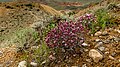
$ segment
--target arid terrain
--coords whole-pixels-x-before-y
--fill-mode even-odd
[[[99,1],[95,0],[87,2],[86,0],[85,1],[81,0],[81,1],[77,0],[73,2],[73,0],[68,1],[68,0],[38,0],[20,0],[14,0],[16,1],[11,1],[5,2],[1,1],[0,4],[0,67],[120,67],[120,1],[118,0],[105,0]],[[89,29],[88,26],[84,28],[86,29],[84,30],[90,31],[79,35],[83,36],[84,40],[80,47],[75,47],[74,49],[70,48],[52,47],[52,48],[46,45],[47,44],[46,39],[45,39],[48,34],[53,31],[52,29],[59,27],[59,23],[62,22],[69,22],[70,20],[70,24],[72,21],[79,22],[74,20],[77,18],[88,15],[89,18],[89,14],[93,14],[95,15],[96,25]],[[84,19],[85,22],[88,22],[89,20]],[[55,5],[60,4],[57,6]],[[96,23],[99,22],[99,24]],[[100,11],[102,12],[97,12]]]

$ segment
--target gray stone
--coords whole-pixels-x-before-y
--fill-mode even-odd
[[[90,57],[95,61],[93,62],[97,62],[96,63],[103,59],[103,55],[101,53],[94,49],[91,49],[89,52],[89,57]]]
[[[103,42],[98,42],[95,46],[95,48],[99,47],[103,45]]]
[[[110,43],[112,41],[108,40],[104,40],[103,42],[106,44]]]
[[[25,61],[21,61],[18,66],[19,67],[27,67],[27,62]]]
[[[102,47],[98,47],[98,48],[100,51],[104,51],[105,49],[105,47],[101,46]]]

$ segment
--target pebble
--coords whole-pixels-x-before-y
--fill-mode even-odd
[[[91,59],[86,59],[87,62],[91,62]]]
[[[114,57],[116,54],[115,52],[114,52],[110,55]]]
[[[99,36],[103,33],[100,31],[97,32],[93,35],[98,36]]]
[[[119,61],[120,63],[120,58]]]
[[[83,64],[82,67],[87,67],[87,64]]]
[[[85,52],[90,51],[88,49],[84,49]]]
[[[108,35],[108,33],[109,32],[105,31],[103,32],[102,33],[103,37],[104,36]]]
[[[41,64],[42,65],[46,63],[48,61],[44,60]]]
[[[25,61],[21,61],[18,66],[19,67],[27,67],[27,62]]]
[[[56,58],[52,55],[50,55],[49,58],[51,60],[55,60]]]
[[[106,44],[110,43],[112,41],[108,40],[104,40],[103,42]]]
[[[117,43],[118,41],[119,43],[120,39],[119,37],[115,37],[114,39]]]
[[[96,48],[103,45],[103,42],[99,42],[95,45],[95,49]]]
[[[104,51],[105,49],[105,47],[101,46],[102,47],[98,47],[98,48],[100,51]]]
[[[4,55],[3,54],[2,50],[1,52],[0,50],[0,56]]]
[[[115,29],[116,32],[120,33],[120,30]]]
[[[30,64],[35,67],[37,67],[38,64],[34,62],[31,62]]]
[[[107,52],[106,50],[105,54],[109,54],[108,50]]]
[[[97,62],[96,63],[103,59],[103,55],[96,50],[95,49],[91,49],[89,52],[89,57],[90,57],[95,61],[93,62]]]
[[[109,58],[112,60],[116,59],[110,55],[109,54]]]
[[[102,41],[99,39],[94,40],[97,42],[98,42]]]
[[[87,43],[83,43],[82,46],[88,46],[88,44]]]

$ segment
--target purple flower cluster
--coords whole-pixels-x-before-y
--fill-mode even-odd
[[[51,30],[46,37],[45,42],[46,40],[46,42],[49,47],[73,47],[77,45],[81,45],[84,41],[82,36],[80,35],[83,34],[84,30],[84,28],[81,23],[76,23],[78,22],[74,23],[76,22],[60,22],[57,27]]]
[[[90,25],[94,22],[95,24],[96,20],[95,22],[96,18],[93,14],[86,14],[82,16],[80,16],[77,20],[77,22],[83,23],[81,24],[85,27],[88,27]]]

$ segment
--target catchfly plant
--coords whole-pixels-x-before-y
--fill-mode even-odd
[[[79,45],[81,45],[83,43],[84,39],[81,34],[85,33],[84,32],[84,28],[82,24],[80,23],[69,21],[71,22],[60,22],[57,27],[51,30],[46,37],[45,42],[46,40],[47,45],[50,47],[73,47]]]

